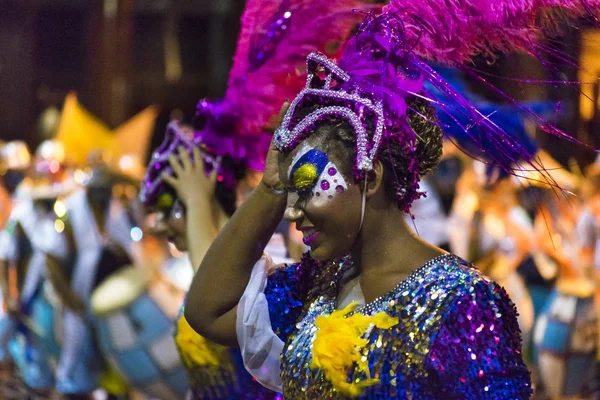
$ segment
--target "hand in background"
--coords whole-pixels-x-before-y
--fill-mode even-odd
[[[179,149],[179,160],[172,154],[169,160],[170,164],[175,176],[171,176],[163,174],[163,178],[176,192],[179,199],[187,206],[200,201],[209,205],[214,196],[217,174],[216,167],[208,177],[204,169],[204,161],[198,148],[193,148],[193,160],[182,146]]]

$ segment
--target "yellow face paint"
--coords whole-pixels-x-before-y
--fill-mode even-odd
[[[313,164],[304,164],[295,170],[293,174],[293,183],[294,187],[298,190],[303,190],[313,186],[318,177],[319,172],[317,166]]]
[[[173,206],[174,202],[173,196],[169,193],[163,193],[159,198],[157,202],[158,207],[164,209],[169,209]]]

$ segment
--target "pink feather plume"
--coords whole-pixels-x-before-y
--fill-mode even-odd
[[[396,13],[405,23],[407,42],[416,43],[415,52],[423,59],[449,65],[460,65],[469,62],[474,55],[480,54],[493,59],[494,53],[499,51],[506,53],[519,50],[531,50],[542,32],[546,34],[556,33],[557,26],[564,20],[563,16],[575,17],[584,16],[600,10],[600,0],[391,0],[389,5],[384,8],[384,12]]]
[[[294,0],[287,1],[275,0],[248,0],[242,19],[242,25],[228,87],[223,104],[227,112],[236,117],[237,123],[236,132],[241,135],[263,133],[274,117],[278,115],[283,102],[287,99],[291,99],[304,87],[306,75],[306,56],[313,51],[319,51],[335,58],[341,54],[341,48],[364,16],[353,10],[380,11],[382,6],[367,0]],[[249,60],[252,44],[256,37],[265,37],[271,20],[287,10],[291,13],[289,28],[283,35],[274,52],[262,66],[255,71],[251,71]],[[287,8],[280,7],[287,3]]]

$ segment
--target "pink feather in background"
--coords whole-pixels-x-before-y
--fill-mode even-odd
[[[223,104],[228,114],[235,115],[237,120],[236,133],[240,135],[263,133],[270,120],[277,115],[284,101],[293,98],[304,87],[306,74],[305,56],[314,51],[320,51],[334,58],[340,55],[341,48],[353,30],[360,22],[364,15],[353,10],[374,11],[380,10],[381,6],[369,1],[351,0],[310,0],[268,1],[249,0],[242,18],[242,27],[226,94]],[[286,31],[279,31],[282,36],[275,49],[266,62],[253,72],[250,57],[252,44],[268,35],[270,22],[278,17],[283,16],[287,12],[291,13]]]
[[[392,0],[383,11],[394,13],[402,19],[405,26],[408,40],[416,42],[415,53],[424,59],[447,65],[459,66],[469,62],[473,56],[480,54],[491,59],[495,58],[494,52],[509,53],[513,51],[533,49],[541,33],[552,35],[567,18],[589,16],[600,9],[600,1],[596,0],[416,0]]]

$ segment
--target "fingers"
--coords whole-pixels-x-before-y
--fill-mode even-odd
[[[216,185],[217,180],[218,176],[218,168],[216,165],[215,168],[213,168],[208,178],[210,182],[213,186]]]
[[[201,155],[200,149],[198,147],[194,147],[193,150],[193,160],[194,168],[203,172],[204,170],[204,164],[203,159]]]
[[[165,173],[164,172],[161,176],[164,182],[165,182],[170,186],[173,188],[177,188],[178,184],[178,180],[175,178]]]
[[[201,172],[204,177],[205,175],[205,166],[204,157],[202,157],[201,151],[199,147],[194,147],[193,150],[194,166],[197,171]],[[218,173],[218,166],[220,163],[220,157],[215,164],[214,168],[213,168],[208,176],[209,181],[212,185],[216,184]]]
[[[182,173],[183,169],[183,168],[180,162],[176,157],[176,156],[172,154],[172,155],[169,156],[169,163],[172,169],[177,176],[178,176]]]
[[[182,165],[184,170],[188,170],[192,169],[192,162],[188,153],[185,149],[184,147],[180,146],[178,149],[181,162]]]
[[[283,119],[288,110],[290,106],[290,104],[289,100],[286,100],[283,104],[280,110],[279,114],[275,119],[274,127],[279,127],[283,121]]]
[[[282,120],[290,106],[290,104],[289,100],[286,99],[282,106],[280,110],[279,116]]]

